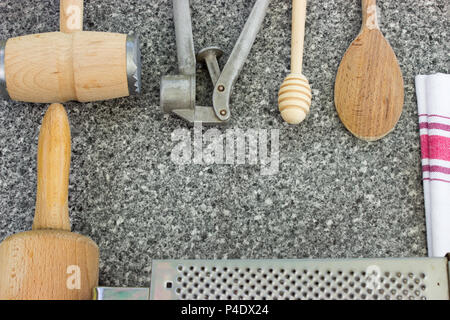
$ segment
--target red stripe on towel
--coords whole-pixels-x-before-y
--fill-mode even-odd
[[[435,159],[447,161],[450,161],[450,138],[435,135],[431,136],[425,135],[420,136],[422,146],[429,146],[422,148],[422,159]]]
[[[446,174],[450,174],[450,168],[448,168],[440,166],[434,166],[426,165],[424,166],[423,167],[423,171],[426,172],[437,172]]]
[[[429,139],[428,135],[421,135],[420,137],[421,143],[422,149],[421,147],[422,159],[429,159],[429,145],[428,143]]]
[[[424,123],[420,123],[420,129],[429,129],[429,130],[433,129],[437,129],[445,131],[449,131],[450,133],[450,125],[448,125],[437,123],[432,123],[422,122]]]

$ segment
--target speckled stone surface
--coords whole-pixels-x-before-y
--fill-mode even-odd
[[[171,152],[176,143],[170,140],[173,130],[190,127],[181,120],[161,113],[159,106],[159,80],[162,75],[177,73],[174,29],[170,1],[166,0],[86,1],[84,29],[125,33],[136,31],[141,34],[144,90],[142,96],[97,103],[66,103],[72,130],[72,163],[70,181],[70,213],[74,231],[92,237],[101,249],[100,284],[106,286],[149,286],[152,259],[207,258],[325,258],[426,256],[426,240],[414,76],[420,73],[449,72],[449,26],[448,1],[379,0],[381,29],[397,54],[405,79],[405,107],[397,129],[382,141],[371,143],[360,141],[349,134],[339,120],[333,102],[334,80],[341,57],[361,27],[360,0],[309,1],[304,72],[310,80],[314,96],[311,115],[301,126],[291,127],[283,123],[277,110],[277,90],[289,71],[290,39],[290,0],[272,1],[265,22],[234,91],[232,109],[234,121],[229,128],[280,129],[280,173],[272,176],[261,176],[259,166],[195,165],[177,166],[171,160]],[[47,105],[0,101],[0,240],[11,234],[31,229],[33,217],[36,185],[36,157],[38,132]],[[253,0],[191,0],[196,49],[212,45],[220,46],[227,53],[220,62],[222,66],[228,57],[251,9]],[[58,30],[58,1],[0,0],[0,33],[2,38]],[[211,89],[205,67],[198,65],[198,105],[210,105]]]

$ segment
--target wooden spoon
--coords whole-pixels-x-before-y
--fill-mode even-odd
[[[343,58],[338,71],[335,87],[335,105],[340,118],[347,129],[358,138],[369,141],[374,141],[382,138],[393,131],[401,115],[404,102],[404,86],[402,74],[395,54],[391,47],[380,31],[377,20],[376,0],[362,0],[363,24],[361,32],[348,49]]]

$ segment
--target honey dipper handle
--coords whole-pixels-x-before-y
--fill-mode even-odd
[[[292,21],[292,27],[291,60],[291,73],[298,74],[302,73],[303,58],[304,42],[305,32],[306,14],[307,0],[293,0]]]
[[[363,17],[362,24],[363,29],[366,28],[370,29],[370,30],[374,29],[378,29],[377,7],[376,0],[362,0],[362,13]]]
[[[83,27],[83,13],[84,9],[83,4],[83,0],[60,0],[60,31],[64,33],[71,33],[79,31],[82,31]]]
[[[70,222],[68,212],[68,194],[69,176],[71,152],[71,141],[69,121],[64,107],[60,104],[52,104],[47,111],[43,120],[39,136],[37,166],[38,176],[37,187],[36,208],[33,226],[33,230],[48,229],[70,231]]]

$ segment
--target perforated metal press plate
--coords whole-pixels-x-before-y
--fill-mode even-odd
[[[423,300],[430,299],[449,299],[448,268],[448,259],[418,259],[304,260],[268,260],[180,261],[174,260],[153,262],[150,300],[226,300],[329,299],[347,300],[358,299],[377,299],[381,300],[398,299]]]

